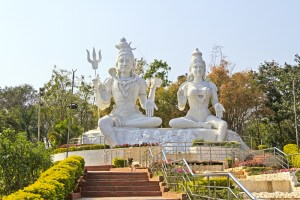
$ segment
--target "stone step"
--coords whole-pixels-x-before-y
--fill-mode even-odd
[[[149,179],[147,178],[140,178],[128,177],[124,179],[124,178],[119,179],[117,178],[111,178],[107,177],[109,178],[99,178],[93,179],[95,178],[86,179],[87,182],[91,182],[104,181],[108,182],[109,181],[116,181],[120,182],[131,181],[149,181]]]
[[[148,179],[148,177],[145,173],[145,175],[92,175],[88,174],[86,177],[88,178],[86,179],[136,179],[134,178],[139,179]]]
[[[84,187],[85,186],[147,186],[158,185],[159,183],[159,181],[150,181],[148,180],[144,181],[139,181],[135,180],[131,181],[126,180],[124,181],[115,181],[117,180],[109,181],[102,181],[96,180],[98,181],[94,181],[82,182],[81,181],[80,186]]]
[[[82,191],[81,194],[82,197],[122,197],[129,196],[127,197],[136,196],[162,196],[162,192],[158,191]]]
[[[160,191],[160,188],[158,184],[157,185],[137,186],[86,186],[81,188],[81,191]]]
[[[87,169],[87,171],[110,171],[111,168],[113,168],[113,165],[101,165],[99,166],[85,166],[85,169]]]
[[[102,172],[96,171],[92,172],[88,172],[88,175],[147,175],[147,172],[126,172],[110,171],[106,171],[108,172],[104,171]]]

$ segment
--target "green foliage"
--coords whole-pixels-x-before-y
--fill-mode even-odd
[[[76,151],[90,150],[105,149],[109,149],[110,147],[110,146],[106,144],[102,145],[97,144],[94,144],[90,145],[86,145],[73,147],[69,147],[69,152]],[[62,153],[66,152],[67,150],[67,148],[58,148],[53,151],[53,154]]]
[[[122,158],[114,158],[113,163],[114,167],[119,168],[126,167],[127,165],[127,160]]]
[[[249,175],[257,175],[261,174],[269,169],[265,167],[247,167],[246,172],[248,172]]]
[[[258,145],[258,149],[260,150],[267,149],[269,147],[266,145]]]
[[[75,80],[74,94],[72,96],[71,87],[71,72],[54,68],[52,75],[51,80],[45,84],[45,94],[42,99],[44,103],[41,109],[41,132],[43,136],[48,136],[53,146],[57,147],[67,142],[67,130],[70,111],[67,106],[72,102],[78,104],[78,109],[74,110],[71,110],[72,121],[72,125],[70,133],[70,139],[73,137],[79,137],[81,133],[94,128],[97,126],[97,108],[91,103],[93,100],[93,88],[89,82],[88,84],[83,76]]]
[[[210,178],[209,183],[207,179],[208,178],[198,177],[200,178],[195,178],[194,180],[186,182],[185,184],[190,188],[190,191],[188,192],[192,192],[195,194],[199,194],[202,196],[206,196],[208,195],[208,191],[206,187],[206,186],[210,185],[211,186],[215,185],[219,187],[228,187],[228,181],[227,177],[216,177]],[[227,197],[227,189],[220,189],[220,188],[216,190],[216,192],[217,198],[224,199],[228,198]],[[185,192],[183,187],[183,183],[181,179],[178,183],[177,187],[177,191],[178,190],[182,192]],[[230,179],[230,187],[236,194],[237,192],[234,188],[233,182]]]
[[[44,171],[49,168],[52,164],[51,156],[50,151],[46,150],[42,143],[33,143],[27,140],[26,133],[17,133],[10,129],[6,129],[0,136],[0,195],[6,195],[18,190],[34,182],[38,178],[42,171]]]
[[[300,171],[297,171],[295,174],[297,178],[298,182],[300,182]]]
[[[204,139],[196,139],[192,141],[192,146],[199,146],[204,145],[203,142],[205,142]]]
[[[161,79],[162,81],[162,86],[164,87],[170,84],[170,82],[168,79],[168,73],[171,69],[167,63],[162,61],[163,60],[157,60],[155,59],[149,66],[149,67],[146,71],[143,77],[145,79],[153,78],[156,77]]]
[[[35,136],[34,134],[37,130],[36,124],[37,118],[37,111],[36,107],[37,99],[37,94],[33,87],[25,84],[20,86],[12,87],[6,87],[2,89],[0,87],[0,133],[4,131],[5,129],[9,128],[14,130],[17,132],[25,132],[29,140],[32,140]]]
[[[24,188],[24,189],[3,198],[3,200],[17,199],[21,199],[25,194],[32,197],[30,199],[36,199],[43,200],[41,199],[54,200],[58,200],[65,199],[66,196],[75,189],[77,179],[83,174],[84,166],[84,158],[77,156],[72,156],[55,165],[46,171],[42,173],[38,180],[30,186]]]

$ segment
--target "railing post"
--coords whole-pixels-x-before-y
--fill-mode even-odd
[[[217,197],[216,190],[216,182],[214,180],[214,197],[216,198]]]
[[[208,196],[210,197],[211,196],[210,187],[210,179],[208,174],[207,176],[208,190]]]
[[[227,183],[228,187],[227,192],[227,199],[230,200],[230,190],[229,190],[231,186],[230,185],[230,179],[228,175],[227,176]]]
[[[211,152],[212,144],[210,144],[210,166],[212,163],[212,157]]]

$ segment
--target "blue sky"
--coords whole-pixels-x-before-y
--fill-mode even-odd
[[[115,64],[117,50],[115,46],[124,35],[137,49],[134,53],[137,58],[144,57],[149,64],[154,59],[163,59],[173,68],[169,75],[171,80],[176,80],[176,77],[187,72],[192,52],[195,48],[199,48],[207,64],[211,61],[210,54],[214,45],[220,45],[224,47],[223,52],[231,62],[235,64],[234,71],[239,71],[252,69],[256,70],[261,62],[274,60],[282,64],[286,62],[293,64],[294,55],[300,52],[300,1],[258,0],[247,1],[233,0],[206,1],[194,0],[153,0],[149,1],[133,0],[111,0],[107,1],[93,0],[0,0],[0,87],[20,85],[25,83],[33,85],[36,89],[40,87],[50,79],[53,66],[69,70],[77,69],[76,75],[93,76],[94,72],[86,59],[85,49],[101,49],[103,58],[98,70],[102,79],[108,77],[107,70]]]

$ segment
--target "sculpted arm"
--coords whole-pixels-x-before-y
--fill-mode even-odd
[[[94,88],[95,98],[96,100],[96,104],[100,110],[104,110],[106,108],[110,106],[111,100],[111,80],[109,80],[105,83],[99,83],[99,78],[97,78],[93,80]]]
[[[187,83],[183,83],[179,88],[177,93],[178,105],[179,110],[182,110],[180,111],[184,110],[187,100]]]
[[[216,116],[216,117],[221,118],[223,117],[223,113],[225,110],[222,104],[219,103],[217,92],[218,90],[215,84],[211,82],[210,83],[210,87],[212,92],[211,101],[212,104],[215,110]]]
[[[155,95],[155,91],[150,91],[150,95],[147,99],[147,92],[146,94],[147,85],[145,81],[146,80],[140,79],[139,78],[138,82],[140,86],[139,95],[139,100],[142,108],[145,109],[146,113],[146,114],[148,117],[152,117],[154,113],[154,109],[158,110],[157,109],[157,107],[155,103],[154,102]]]

